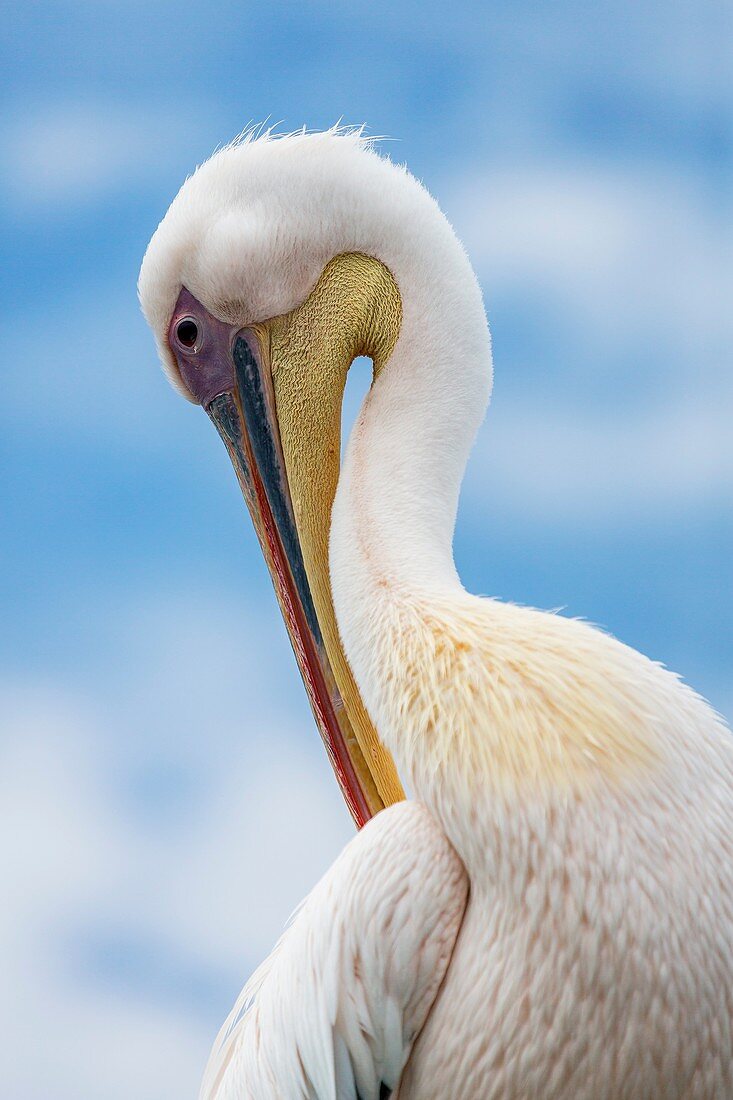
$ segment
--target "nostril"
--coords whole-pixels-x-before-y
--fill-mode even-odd
[[[175,330],[176,338],[182,347],[189,349],[195,348],[198,340],[199,330],[197,323],[193,318],[187,317],[179,321]]]

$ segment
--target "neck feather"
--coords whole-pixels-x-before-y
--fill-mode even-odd
[[[334,584],[341,590],[340,580],[363,591],[375,583],[383,588],[385,582],[403,591],[453,587],[459,584],[453,561],[452,543],[460,486],[470,449],[485,411],[491,389],[491,356],[488,330],[478,287],[466,262],[463,299],[458,298],[454,284],[445,295],[450,300],[443,304],[440,285],[401,289],[404,315],[402,330],[394,350],[365,399],[348,444],[333,511],[331,538],[331,568]]]
[[[334,606],[345,651],[369,709],[371,684],[385,672],[375,665],[387,617],[414,603],[430,606],[431,599],[462,589],[453,563],[452,542],[460,485],[472,443],[488,402],[491,384],[490,342],[480,292],[463,252],[450,280],[443,283],[426,275],[418,285],[400,285],[403,305],[403,325],[397,344],[366,398],[349,441],[332,513],[330,560]]]

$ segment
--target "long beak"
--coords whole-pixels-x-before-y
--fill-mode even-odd
[[[323,453],[305,453],[303,447],[281,438],[281,415],[290,427],[293,419],[293,371],[288,371],[287,336],[292,333],[292,317],[240,330],[215,318],[184,288],[176,306],[169,338],[185,384],[206,410],[227,448],[259,539],[319,731],[349,810],[359,828],[382,807],[404,797],[392,760],[379,741],[364,708],[341,647],[331,601],[327,559],[327,539],[333,495],[338,474],[338,435],[334,454],[333,428],[339,429],[341,392],[329,397],[325,418],[323,401],[304,409],[302,387],[297,401],[301,417],[311,415],[320,420]],[[176,335],[183,324],[195,322],[201,347],[183,345]]]
[[[349,810],[360,828],[381,806],[350,726],[326,652],[305,569],[289,491],[275,413],[271,382],[261,367],[253,346],[254,340],[243,332],[235,340],[233,351],[236,374],[236,392],[217,395],[206,409],[228,450],[264,554],[313,712]]]

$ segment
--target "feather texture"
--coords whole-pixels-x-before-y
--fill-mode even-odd
[[[424,1024],[447,969],[465,907],[468,881],[461,862],[423,806],[406,801],[381,812],[354,838],[298,910],[273,953],[245,987],[215,1045],[200,1093],[202,1100],[379,1100],[397,1086],[415,1039]]]
[[[434,201],[409,173],[377,155],[358,134],[331,132],[243,142],[218,154],[187,181],[150,244],[140,277],[140,296],[174,385],[182,385],[165,342],[166,325],[182,282],[217,315],[243,325],[287,312],[305,300],[333,256],[356,251],[379,260],[396,280],[402,307],[400,334],[361,409],[339,480],[330,529],[330,578],[338,627],[348,661],[374,726],[420,801],[382,812],[347,849],[303,905],[275,952],[248,984],[212,1057],[201,1100],[381,1100],[502,1100],[729,1100],[733,1095],[733,739],[707,704],[665,669],[585,623],[468,595],[459,583],[452,557],[452,537],[462,473],[491,389],[491,348],[480,290],[462,247]]]

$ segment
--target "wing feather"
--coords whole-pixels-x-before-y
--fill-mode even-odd
[[[272,953],[246,985],[217,1039],[203,1081],[199,1100],[370,1100],[384,1100],[398,1084],[415,1038],[424,1024],[444,976],[463,915],[467,896],[467,875],[456,854],[426,809],[417,802],[402,802],[379,813],[349,844],[299,909]]]

